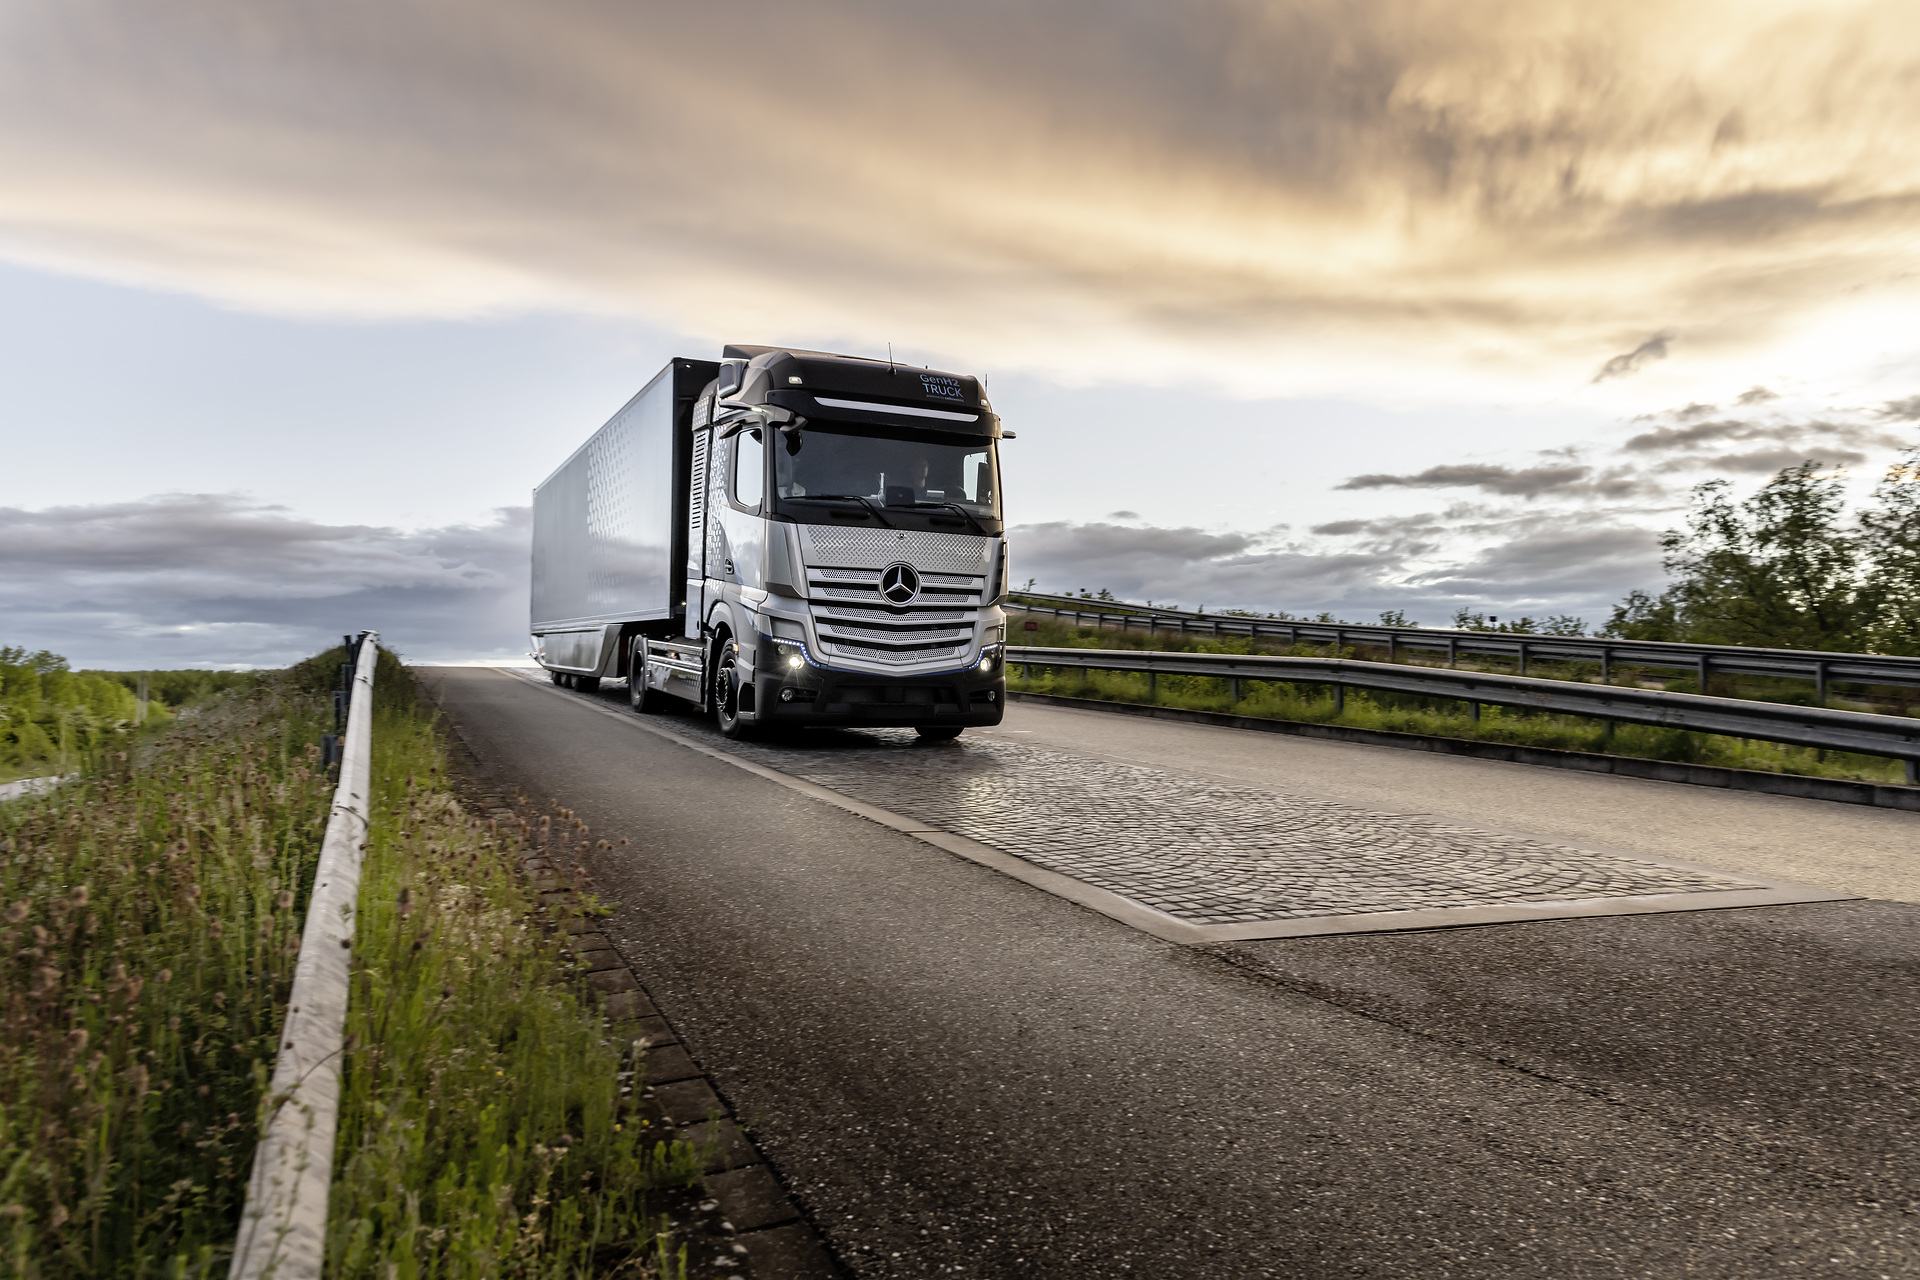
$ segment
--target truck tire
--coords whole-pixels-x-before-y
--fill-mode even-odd
[[[646,674],[645,639],[636,639],[631,650],[629,665],[629,702],[633,710],[642,714],[656,714],[664,710],[665,695],[647,686],[645,678]]]
[[[566,683],[564,674],[555,670],[549,670],[550,681],[557,686],[564,687]]]
[[[964,726],[938,725],[915,726],[917,734],[922,738],[929,741],[942,741],[955,739],[962,733]]]
[[[712,681],[712,700],[716,723],[723,736],[737,741],[755,737],[754,726],[741,720],[738,711],[738,673],[739,645],[729,634],[722,642],[717,652]]]

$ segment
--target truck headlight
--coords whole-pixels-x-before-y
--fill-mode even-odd
[[[985,673],[993,670],[998,656],[996,650],[988,649],[983,652],[977,665],[980,672]]]

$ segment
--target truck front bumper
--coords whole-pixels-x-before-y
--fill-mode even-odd
[[[989,672],[975,668],[932,676],[896,677],[833,670],[810,665],[798,668],[763,666],[754,679],[754,721],[765,725],[818,726],[914,727],[924,725],[989,726],[1001,723],[1006,698],[1004,674],[998,661]]]

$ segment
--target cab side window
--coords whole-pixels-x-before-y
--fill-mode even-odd
[[[758,510],[762,503],[765,472],[764,446],[760,430],[743,430],[734,437],[732,499],[737,506],[751,510]]]

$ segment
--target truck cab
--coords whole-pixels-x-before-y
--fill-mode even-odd
[[[871,360],[784,348],[730,346],[693,403],[686,427],[685,573],[680,635],[633,635],[625,664],[635,707],[649,711],[670,695],[710,708],[723,733],[740,737],[771,726],[911,726],[933,739],[1000,722],[1004,705],[1006,555],[998,452],[1001,424],[974,378]]]

